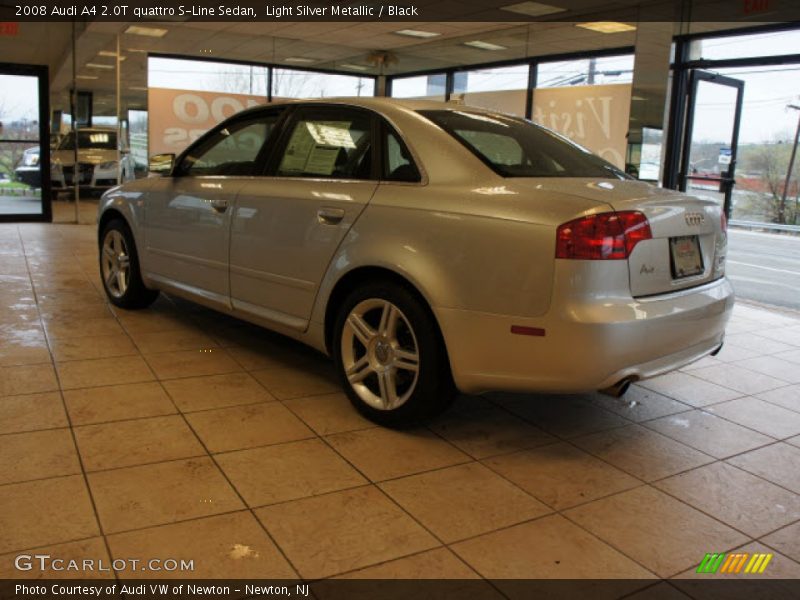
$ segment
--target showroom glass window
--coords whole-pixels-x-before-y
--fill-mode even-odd
[[[391,85],[391,96],[397,98],[416,98],[443,101],[445,100],[446,82],[446,76],[443,72],[421,76],[401,77],[393,78]]]
[[[544,62],[539,63],[537,67],[537,87],[542,88],[608,84],[631,83],[633,78],[634,55],[629,54],[615,56],[590,58],[564,61]]]
[[[148,62],[148,87],[262,96],[267,97],[268,75],[268,67],[209,61],[204,61],[157,57],[149,57]]]
[[[273,72],[273,88],[272,93],[273,99],[290,98],[311,98],[334,97],[372,97],[374,93],[374,78],[370,77],[332,74],[298,70],[275,68]]]
[[[275,174],[279,176],[342,179],[370,179],[372,159],[372,116],[367,112],[346,109],[318,110],[300,110],[296,115],[283,142],[279,155]]]
[[[178,169],[178,174],[188,176],[249,176],[257,174],[256,169],[257,160],[262,149],[280,116],[280,111],[275,111],[268,114],[233,122],[215,132],[206,140],[191,148],[183,159]]]
[[[522,116],[526,115],[525,111],[529,73],[529,67],[527,63],[517,65],[493,68],[482,68],[469,71],[456,73],[454,77],[454,93],[456,99],[462,99],[465,105],[476,106]]]

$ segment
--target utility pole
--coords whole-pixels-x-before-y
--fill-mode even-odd
[[[798,124],[791,153],[781,201],[780,210],[781,222],[785,221],[785,211],[787,195],[792,173],[795,158],[799,139],[800,141],[800,113],[798,116]],[[787,108],[800,111],[800,105],[790,104]],[[794,224],[797,224],[797,200],[796,198],[794,216]]]

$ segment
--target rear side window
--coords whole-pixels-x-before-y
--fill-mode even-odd
[[[372,120],[369,114],[360,111],[342,110],[330,110],[326,111],[300,111],[290,127],[290,131],[278,157],[276,175],[288,177],[316,177],[346,179],[370,179],[372,159],[371,128]]]
[[[450,110],[427,110],[420,113],[449,133],[502,177],[577,177],[628,178],[621,170],[586,150],[545,129],[525,120],[504,115]]]
[[[412,156],[405,145],[395,132],[386,126],[383,134],[384,146],[383,152],[384,160],[382,179],[386,181],[403,182],[421,182],[421,177],[419,171],[415,165]]]

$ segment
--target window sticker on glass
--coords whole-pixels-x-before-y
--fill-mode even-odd
[[[336,146],[354,149],[356,145],[352,138],[350,130],[351,122],[321,122],[317,123],[307,122],[305,124],[316,144],[324,146]]]
[[[357,148],[350,131],[351,122],[301,122],[293,131],[280,165],[279,172],[285,175],[302,174],[328,176],[333,174],[341,153]]]

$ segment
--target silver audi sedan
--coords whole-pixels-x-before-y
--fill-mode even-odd
[[[162,155],[151,158],[151,177],[108,190],[99,204],[100,269],[109,301],[125,309],[145,308],[162,290],[295,338],[331,356],[347,393],[358,410],[377,422],[394,427],[421,420],[442,410],[456,394],[498,390],[571,393],[601,389],[619,396],[632,381],[666,373],[719,350],[734,301],[732,288],[725,276],[726,220],[718,204],[632,180],[612,165],[550,131],[519,118],[464,106],[383,98],[287,102],[243,111],[208,132],[179,156]]]

